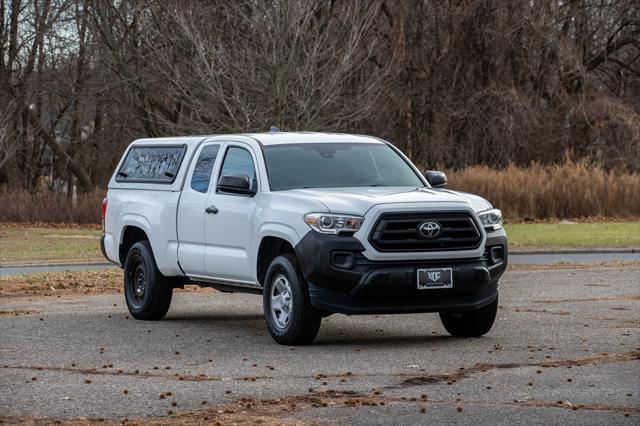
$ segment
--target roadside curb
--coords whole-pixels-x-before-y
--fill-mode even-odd
[[[116,265],[112,262],[90,261],[86,262],[81,262],[49,263],[29,263],[7,264],[1,264],[0,269],[9,268],[14,268],[47,267],[54,267],[77,266],[99,266]]]
[[[601,249],[567,249],[545,250],[508,250],[509,255],[548,255],[571,254],[617,254],[640,253],[640,248],[626,248],[622,249],[614,248],[603,248]]]

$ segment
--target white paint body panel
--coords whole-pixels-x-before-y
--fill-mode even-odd
[[[204,259],[204,251],[206,247],[205,230],[205,224],[206,216],[205,211],[207,205],[208,192],[199,192],[191,188],[191,181],[196,161],[202,150],[206,147],[213,145],[218,145],[219,149],[214,166],[213,173],[214,175],[219,164],[219,158],[225,142],[206,142],[201,144],[194,154],[194,159],[186,177],[186,183],[183,187],[182,194],[179,201],[177,219],[177,228],[180,241],[178,252],[179,263],[183,270],[195,275],[206,275],[206,271]]]
[[[328,212],[360,215],[364,217],[363,227],[353,235],[365,246],[364,256],[372,260],[409,260],[477,257],[483,253],[486,234],[481,227],[482,243],[478,249],[469,251],[441,252],[382,253],[375,250],[368,241],[368,236],[379,215],[385,212],[441,211],[468,211],[477,218],[476,212],[492,208],[487,201],[474,195],[441,189],[400,187],[304,189],[281,191],[270,191],[261,145],[310,142],[386,143],[376,138],[341,134],[297,133],[259,134],[206,136],[137,140],[129,146],[140,145],[185,144],[187,148],[182,164],[172,184],[130,183],[117,182],[114,175],[109,183],[107,216],[105,222],[105,252],[109,259],[120,264],[119,249],[123,233],[127,226],[137,226],[148,236],[159,269],[166,276],[186,276],[247,286],[257,286],[257,256],[260,243],[264,237],[277,237],[286,240],[294,247],[311,229],[303,220],[304,214]],[[230,146],[242,146],[250,152],[256,169],[258,192],[252,197],[216,193],[216,185],[225,153]],[[190,184],[197,157],[204,146],[213,143],[220,144],[207,194],[192,190]],[[212,205],[219,209],[218,214],[206,214],[205,209]]]

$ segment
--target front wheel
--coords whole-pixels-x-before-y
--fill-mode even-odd
[[[498,303],[498,298],[496,295],[496,299],[488,305],[476,310],[463,311],[457,312],[440,312],[440,318],[445,328],[452,336],[459,337],[479,337],[487,333],[492,327],[496,318]]]
[[[287,345],[301,345],[311,343],[318,333],[321,321],[321,313],[311,306],[304,279],[300,271],[295,257],[291,255],[280,255],[272,261],[266,273],[263,294],[263,301],[264,313],[268,330],[275,341],[280,344]]]
[[[168,280],[160,273],[155,262],[149,241],[142,241],[134,244],[129,251],[124,266],[124,288],[125,298],[129,311],[134,318],[142,320],[159,320],[163,318],[170,307],[173,288]]]

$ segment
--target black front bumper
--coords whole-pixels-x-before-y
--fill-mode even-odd
[[[310,300],[313,306],[329,312],[349,314],[376,314],[456,311],[478,309],[494,301],[497,296],[498,280],[505,271],[507,263],[507,240],[503,229],[488,234],[483,257],[472,259],[456,259],[453,250],[451,259],[411,261],[372,261],[362,256],[364,248],[357,238],[321,234],[310,231],[295,248],[303,274],[308,284]],[[453,273],[453,288],[417,290],[417,269],[451,268]]]

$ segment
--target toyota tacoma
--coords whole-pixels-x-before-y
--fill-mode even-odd
[[[438,312],[445,329],[453,336],[477,337],[489,332],[495,320],[498,303],[498,283],[507,266],[507,241],[500,212],[480,196],[445,189],[447,179],[443,172],[427,171],[423,174],[397,147],[376,137],[340,134],[271,131],[266,133],[143,139],[130,143],[111,178],[102,207],[104,233],[100,241],[104,256],[124,269],[124,294],[131,316],[141,320],[162,320],[170,306],[173,289],[189,284],[212,287],[224,292],[244,292],[261,294],[267,327],[275,342],[288,345],[311,343],[317,335],[323,317],[336,313],[351,315]]]

